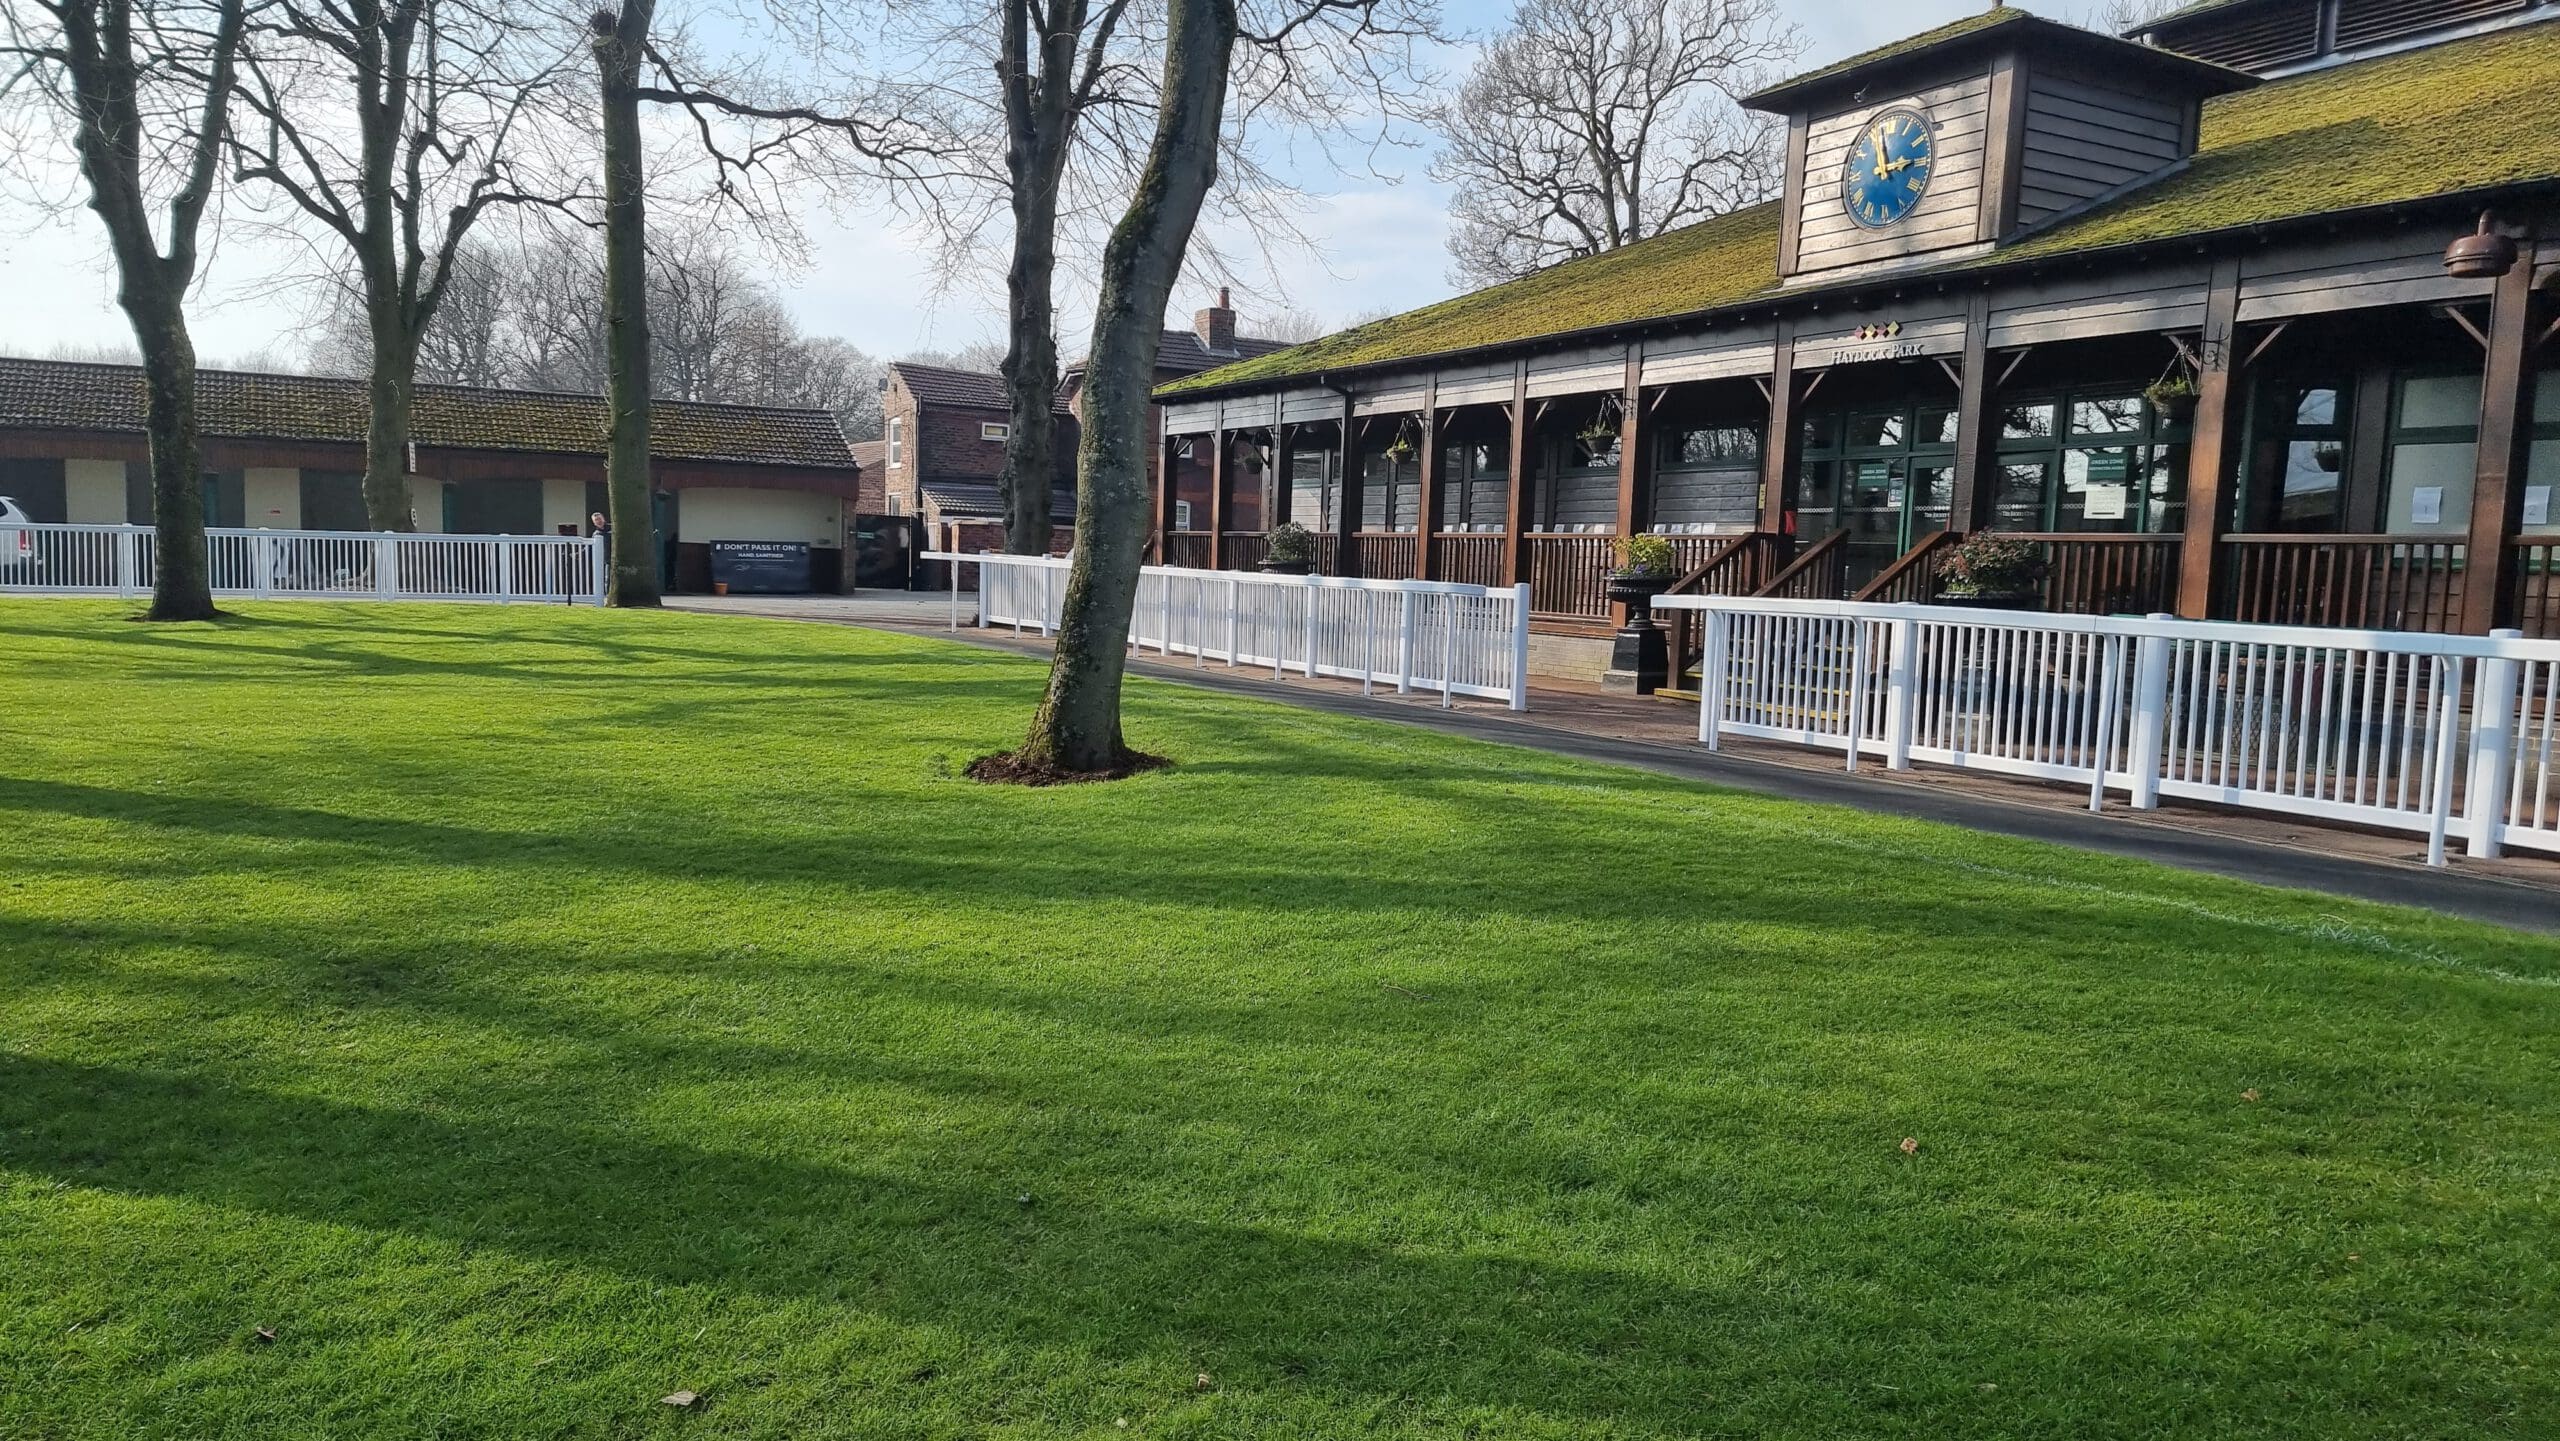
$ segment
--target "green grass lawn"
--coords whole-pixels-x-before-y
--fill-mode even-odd
[[[1133,689],[1131,740],[1180,768],[1104,788],[986,789],[958,767],[1017,740],[1043,674],[1032,662],[924,639],[738,619],[534,609],[255,607],[223,627],[143,628],[111,605],[0,605],[0,1437],[1670,1437],[2551,1437],[2560,1418],[2560,945],[2486,928],[1711,788],[1153,683]]]

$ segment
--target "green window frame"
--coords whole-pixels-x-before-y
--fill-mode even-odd
[[[2163,414],[2144,397],[2138,383],[2121,381],[2017,397],[2002,404],[2001,435],[1995,446],[1990,513],[1993,528],[2016,531],[2085,534],[2168,534],[2184,529],[2184,468],[2176,452],[2190,441],[2190,425]]]

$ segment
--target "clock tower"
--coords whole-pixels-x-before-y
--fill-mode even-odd
[[[1996,5],[1989,11],[1765,90],[1746,103],[1789,120],[1779,270],[1788,281],[1835,280],[1866,270],[1886,271],[1921,258],[1937,264],[1971,250],[1984,254],[2181,169],[2193,153],[2203,100],[2257,84],[2253,76]]]

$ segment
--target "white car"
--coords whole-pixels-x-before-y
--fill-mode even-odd
[[[33,533],[23,527],[33,524],[25,511],[12,499],[0,495],[0,575],[15,577],[34,568],[35,550]]]

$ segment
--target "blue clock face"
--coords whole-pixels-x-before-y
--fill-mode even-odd
[[[1912,109],[1896,107],[1879,112],[1868,121],[1850,153],[1843,172],[1843,202],[1851,218],[1862,227],[1881,230],[1905,218],[1926,192],[1934,162],[1934,130],[1926,116]]]

